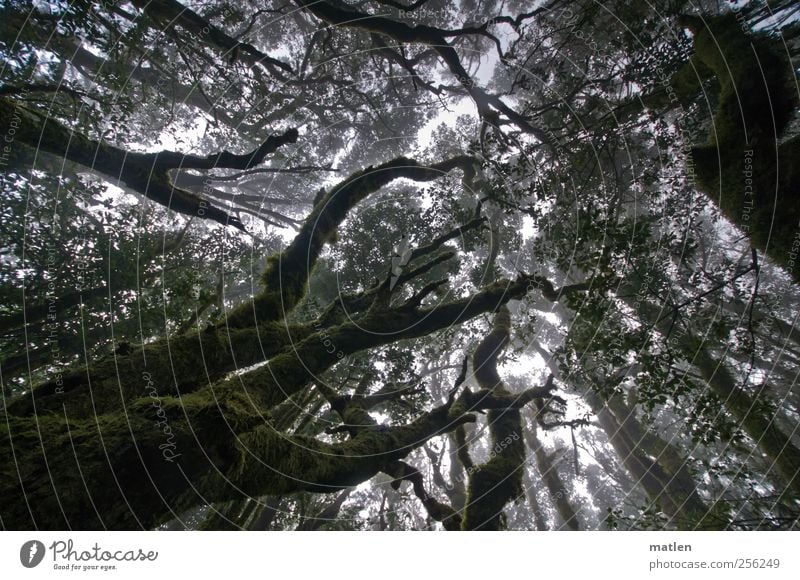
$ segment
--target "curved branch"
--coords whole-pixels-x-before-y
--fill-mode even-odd
[[[400,157],[376,167],[371,166],[352,175],[320,197],[298,233],[286,249],[279,254],[270,257],[262,277],[264,291],[252,300],[228,314],[226,324],[230,327],[241,327],[252,326],[257,321],[280,320],[293,309],[305,293],[307,280],[324,246],[335,238],[338,227],[356,204],[392,181],[401,178],[422,182],[432,181],[458,167],[466,173],[473,171],[474,158],[463,154],[433,165],[425,165],[405,157]]]
[[[158,167],[172,169],[177,168],[207,170],[219,168],[224,168],[246,170],[261,164],[268,155],[275,152],[281,146],[296,142],[299,135],[297,129],[291,128],[279,135],[271,135],[257,148],[249,153],[239,154],[223,151],[205,156],[200,156],[168,151],[159,152],[155,154],[155,162]]]
[[[388,309],[374,308],[360,317],[338,325],[325,328],[293,344],[293,348],[273,357],[268,364],[227,381],[227,389],[245,389],[263,409],[268,409],[305,387],[323,372],[350,354],[396,342],[403,339],[418,338],[469,320],[483,313],[495,311],[510,300],[523,297],[532,287],[527,277],[513,281],[501,280],[472,295],[449,303],[421,309],[400,307]]]

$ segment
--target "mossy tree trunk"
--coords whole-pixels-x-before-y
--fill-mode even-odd
[[[692,169],[698,189],[716,203],[721,211],[750,238],[753,245],[789,271],[796,281],[800,279],[800,268],[795,264],[793,248],[800,228],[800,206],[797,202],[797,193],[800,187],[800,138],[796,137],[781,143],[783,134],[792,118],[798,100],[795,72],[780,42],[763,34],[743,30],[741,23],[732,13],[721,16],[685,16],[681,23],[694,33],[694,54],[688,64],[672,77],[672,86],[678,98],[687,98],[702,94],[702,82],[715,76],[720,88],[707,143],[694,145],[691,150]]]
[[[420,306],[432,287],[425,287],[400,305],[389,307],[390,289],[386,283],[349,298],[359,305],[348,322],[333,304],[316,324],[288,326],[282,316],[298,303],[316,257],[353,205],[397,176],[429,181],[456,167],[471,172],[473,159],[461,157],[430,167],[405,159],[354,175],[323,197],[286,251],[268,260],[264,291],[249,304],[233,313],[231,323],[165,339],[104,358],[39,386],[4,406],[0,438],[8,444],[0,448],[0,492],[4,498],[2,524],[14,529],[130,529],[155,527],[198,505],[236,505],[246,497],[276,496],[301,491],[328,493],[354,486],[383,471],[414,482],[417,474],[398,461],[431,438],[474,420],[470,410],[489,410],[496,443],[519,433],[518,408],[543,394],[533,389],[514,398],[496,384],[478,393],[465,392],[403,426],[375,426],[351,432],[350,440],[328,444],[308,435],[287,435],[281,417],[271,415],[276,406],[292,397],[302,397],[311,380],[349,354],[404,339],[421,337],[492,311],[540,286],[540,278],[523,275],[516,280],[499,280],[468,297],[431,307]],[[497,522],[503,505],[519,492],[518,475],[524,457],[516,441],[510,446],[515,472],[498,495],[491,481],[492,463],[471,483],[474,527]],[[422,501],[450,526],[462,521],[421,490]],[[465,225],[416,250],[412,257],[420,260],[463,231]],[[224,375],[265,360],[268,364],[228,379]],[[411,271],[418,274],[441,258],[434,258]],[[400,277],[400,283],[408,283],[415,274]]]
[[[501,528],[503,511],[506,504],[522,495],[522,477],[525,466],[525,450],[521,417],[519,409],[508,408],[488,412],[486,420],[490,436],[490,459],[475,468],[469,478],[462,527],[467,530],[492,530]],[[502,306],[494,317],[493,328],[479,345],[473,357],[474,376],[480,387],[488,393],[504,396],[512,396],[501,380],[497,370],[497,359],[507,344],[510,336],[510,314],[507,306]]]
[[[69,420],[58,414],[44,414],[33,417],[6,417],[0,436],[11,445],[3,445],[0,460],[6,467],[0,476],[0,492],[4,497],[2,517],[5,526],[14,529],[127,529],[150,528],[174,518],[193,505],[236,501],[244,496],[254,497],[300,491],[331,492],[362,483],[435,435],[445,432],[472,418],[468,415],[451,416],[449,405],[434,409],[410,424],[382,429],[365,429],[347,442],[331,445],[310,437],[284,435],[265,422],[257,401],[237,390],[205,390],[179,398],[141,399],[119,411],[84,420]]]

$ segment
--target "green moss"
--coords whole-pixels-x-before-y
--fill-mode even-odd
[[[522,421],[518,411],[490,411],[487,415],[487,421],[490,427],[491,457],[487,462],[476,467],[468,481],[466,507],[461,527],[466,530],[495,530],[501,528],[503,510],[506,504],[522,495],[523,491],[522,484],[523,470],[526,460],[525,444],[522,435]]]
[[[522,435],[522,423],[519,411],[510,409],[488,411],[487,418],[490,434],[490,460],[472,469],[467,488],[467,500],[461,527],[466,530],[499,530],[503,524],[503,510],[506,504],[522,495],[522,479],[525,462],[525,445]],[[509,310],[504,304],[495,315],[492,329],[483,339],[476,349],[473,359],[474,376],[480,386],[495,395],[511,395],[500,380],[496,365],[498,357],[509,340],[511,323]]]
[[[33,417],[11,417],[0,428],[0,437],[12,444],[0,449],[0,492],[4,496],[3,521],[5,526],[22,529],[36,527],[44,529],[124,529],[151,528],[200,501],[218,501],[235,495],[225,480],[233,462],[238,430],[248,431],[264,421],[244,393],[231,390],[216,392],[206,389],[183,397],[141,398],[131,402],[124,411],[96,415],[92,419],[74,418],[68,414],[44,414]]]
[[[220,380],[231,371],[260,362],[303,340],[315,331],[311,326],[287,326],[280,322],[270,322],[256,328],[193,332],[150,344],[133,348],[130,353],[98,359],[88,367],[65,373],[62,385],[51,382],[37,387],[29,394],[11,401],[8,407],[9,412],[20,417],[34,414],[34,396],[36,412],[60,412],[65,405],[71,416],[90,418],[97,414],[115,411],[138,397],[186,395]]]
[[[694,47],[695,52],[690,62],[672,78],[677,91],[690,92],[695,88],[690,80],[713,73],[719,85],[719,96],[706,144],[693,147],[691,151],[697,187],[717,203],[722,213],[751,237],[752,243],[779,263],[792,268],[791,248],[800,224],[800,206],[795,200],[800,184],[800,175],[795,168],[800,157],[796,143],[790,142],[777,147],[780,137],[793,115],[797,102],[792,68],[774,39],[760,34],[747,34],[733,15],[706,19],[706,25],[698,19],[687,19],[695,31]],[[791,273],[797,280],[800,269],[795,267]]]

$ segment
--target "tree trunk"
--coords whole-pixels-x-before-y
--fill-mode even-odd
[[[633,298],[625,298],[626,304],[638,311],[643,320],[654,323],[656,329],[665,336],[673,336],[673,340],[684,358],[697,369],[712,391],[722,402],[744,432],[750,436],[758,447],[778,469],[783,489],[796,497],[800,497],[800,449],[792,443],[791,438],[780,430],[775,420],[775,415],[779,410],[764,412],[764,401],[759,401],[760,392],[751,394],[745,390],[731,374],[724,362],[715,359],[707,347],[690,332],[673,325],[672,317],[664,315],[660,308],[646,300],[635,302]],[[627,296],[634,296],[639,290],[634,284],[632,290],[626,289],[621,293]],[[675,336],[682,332],[684,336]]]
[[[534,453],[538,470],[548,490],[550,499],[555,506],[561,520],[562,525],[559,529],[565,528],[572,531],[578,531],[583,528],[577,513],[570,501],[566,487],[562,481],[551,455],[547,453],[536,435],[535,421],[530,421],[531,428],[525,431],[525,438],[528,446]]]
[[[784,492],[794,497],[800,497],[800,449],[792,442],[791,438],[781,431],[777,424],[775,415],[781,411],[765,406],[765,401],[759,400],[761,390],[751,394],[739,385],[726,366],[720,361],[716,360],[704,345],[696,349],[687,346],[687,357],[699,370],[714,394],[720,399],[742,429],[753,439],[760,450],[767,455],[772,465],[776,466],[781,478]]]
[[[705,529],[718,527],[720,523],[698,493],[694,479],[688,468],[687,461],[675,447],[662,439],[650,429],[644,429],[636,417],[635,410],[627,405],[619,394],[604,400],[608,408],[614,416],[627,442],[635,448],[642,450],[648,458],[652,457],[658,472],[663,472],[666,481],[662,494],[668,494],[670,499],[662,504],[668,507],[677,506],[677,512],[673,515],[666,511],[680,528]]]
[[[491,410],[487,415],[487,423],[490,436],[490,459],[483,464],[476,467],[469,478],[467,489],[467,500],[461,527],[466,530],[500,530],[504,506],[522,493],[522,475],[525,465],[525,452],[521,416],[518,409]],[[497,359],[510,338],[510,312],[504,304],[495,315],[492,329],[478,346],[473,357],[474,376],[480,387],[491,394],[510,395],[500,379],[496,366]]]

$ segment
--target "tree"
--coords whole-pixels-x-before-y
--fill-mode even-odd
[[[390,529],[792,528],[798,526],[797,370],[796,212],[795,145],[797,30],[790,1],[776,4],[768,29],[756,31],[770,8],[757,2],[721,10],[666,0],[653,8],[586,2],[484,3],[300,1],[254,8],[237,0],[203,3],[167,0],[102,3],[82,1],[45,6],[11,1],[2,6],[0,113],[3,215],[0,365],[4,421],[0,421],[0,521],[5,528]],[[738,166],[747,161],[754,202],[750,210]]]

